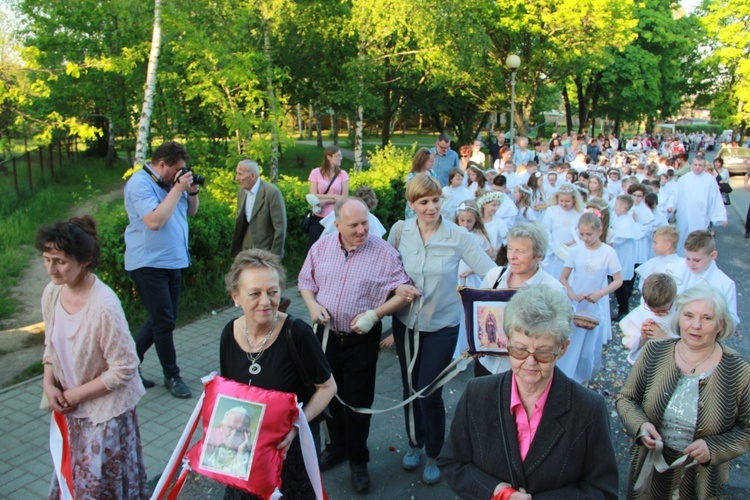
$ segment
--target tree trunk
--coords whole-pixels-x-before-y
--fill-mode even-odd
[[[562,90],[562,95],[564,103],[566,120],[567,133],[571,133],[573,129],[572,114],[572,109],[567,89],[566,85],[563,85]]]
[[[384,88],[383,98],[382,133],[381,145],[386,148],[390,141],[390,127],[392,114],[391,103],[391,87],[390,83],[387,83]],[[390,81],[392,76],[389,70],[386,68],[385,77],[386,81]]]
[[[585,132],[588,119],[588,97],[582,81],[580,77],[574,77],[574,83],[575,83],[578,100],[578,116],[579,120],[578,129],[578,133],[581,134]]]
[[[439,115],[436,111],[433,115],[433,119],[435,128],[437,129],[438,133],[444,133],[444,128],[441,120]]]
[[[323,147],[322,130],[321,117],[321,113],[319,107],[319,103],[316,100],[314,110],[316,125],[316,141],[317,147],[321,148]]]
[[[303,138],[303,129],[301,111],[301,105],[298,103],[296,107],[297,109],[297,116],[299,135],[299,139],[302,140]]]
[[[271,147],[270,170],[270,175],[272,182],[278,181],[279,151],[279,126],[276,114],[277,110],[273,79],[273,63],[271,53],[271,47],[269,31],[267,24],[267,20],[265,20],[264,33],[264,56],[266,64],[266,72],[267,94],[269,110],[271,130]]]
[[[308,140],[312,139],[312,129],[314,117],[313,107],[312,103],[310,103],[308,109],[308,119],[307,138]]]
[[[331,116],[331,131],[333,143],[334,145],[338,146],[339,130],[338,121],[338,117],[336,113],[332,111]]]
[[[361,171],[363,164],[363,106],[358,103],[356,112],[357,114],[355,123],[354,146],[354,171]]]
[[[154,15],[152,38],[152,43],[147,70],[147,76],[144,94],[144,100],[138,127],[138,132],[136,144],[136,152],[135,165],[141,165],[145,164],[146,152],[150,128],[150,124],[152,113],[154,96],[156,89],[157,70],[160,53],[161,31],[161,0],[155,0]]]
[[[418,126],[418,135],[420,135],[422,134],[423,126],[423,117],[422,113],[419,113]]]
[[[115,155],[115,146],[114,125],[111,117],[107,117],[108,125],[108,144],[105,165],[108,169],[113,167]]]

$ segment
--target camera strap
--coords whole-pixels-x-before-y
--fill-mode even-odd
[[[150,166],[147,162],[143,167],[143,168],[155,182],[156,182],[158,186],[167,191],[171,188],[161,181],[161,176],[152,170],[151,170]]]

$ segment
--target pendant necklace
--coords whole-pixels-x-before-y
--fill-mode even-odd
[[[244,334],[250,351],[259,350],[254,356],[251,352],[246,351],[246,355],[251,364],[249,368],[249,373],[252,375],[258,375],[261,371],[261,365],[257,363],[257,362],[263,353],[266,345],[270,339],[273,332],[277,324],[278,318],[278,311],[274,318],[272,326],[268,333],[260,343],[254,344],[250,342],[247,324],[247,318],[244,330]]]
[[[711,357],[711,356],[714,352],[716,347],[716,343],[714,343],[712,351],[702,360],[690,370],[690,374],[695,374],[696,369]],[[677,353],[682,361],[687,365],[689,365],[689,364],[685,359],[678,348],[677,349],[676,347]]]

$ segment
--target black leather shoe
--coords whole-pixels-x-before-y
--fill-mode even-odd
[[[742,236],[746,239],[750,238],[750,231],[745,231],[744,236]]]
[[[360,464],[350,464],[352,485],[354,489],[357,493],[364,493],[368,491],[371,485],[371,482],[366,463]]]
[[[144,388],[148,389],[153,387],[156,385],[154,381],[146,379],[143,378],[140,368],[139,367],[138,372],[141,381]]]
[[[170,379],[168,378],[164,378],[164,384],[167,389],[172,393],[172,395],[178,398],[192,398],[192,393],[180,377],[175,377]]]
[[[346,461],[346,457],[343,453],[337,454],[332,453],[326,448],[321,454],[319,460],[319,467],[321,471],[326,471],[343,462]]]

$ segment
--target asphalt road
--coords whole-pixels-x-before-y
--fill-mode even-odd
[[[379,499],[424,499],[437,500],[458,498],[443,482],[434,486],[425,486],[419,481],[420,471],[406,473],[400,466],[401,457],[409,444],[405,436],[403,412],[397,410],[373,416],[369,442],[371,454],[369,469],[373,486],[367,495],[357,495],[351,487],[349,469],[345,463],[323,474],[324,485],[331,499],[350,499],[364,497]],[[741,323],[738,334],[726,343],[750,359],[750,343],[745,332],[750,324],[750,262],[750,240],[743,239],[745,213],[750,202],[750,194],[742,189],[742,177],[735,177],[731,180],[735,191],[731,194],[732,205],[728,207],[728,226],[717,228],[718,266],[737,283],[737,304]],[[614,407],[614,399],[630,368],[625,359],[624,349],[620,347],[619,331],[615,331],[615,337],[605,348],[602,371],[590,387],[604,396],[609,406],[613,441],[619,464],[621,497],[624,498],[630,440],[625,434]],[[379,361],[374,408],[386,408],[401,401],[401,388],[398,363],[393,349],[382,352]],[[745,455],[733,461],[730,479],[724,490],[724,498],[737,499],[746,497],[750,486],[750,455]],[[192,476],[183,491],[182,498],[218,499],[223,497],[223,487],[209,480]],[[448,384],[443,391],[449,425],[456,404],[465,384],[472,376],[470,368]]]

